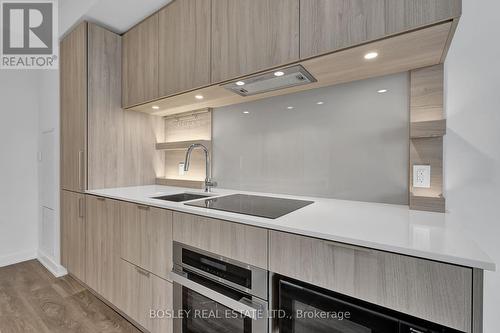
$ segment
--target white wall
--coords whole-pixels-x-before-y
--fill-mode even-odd
[[[0,266],[6,265],[36,257],[38,226],[38,188],[37,184],[38,116],[38,82],[39,72],[35,71],[7,70],[0,70],[0,230]]]
[[[445,185],[448,211],[450,211],[451,223],[458,224],[466,228],[470,234],[498,265],[500,264],[500,107],[500,45],[499,41],[500,31],[498,16],[500,12],[500,0],[464,0],[462,18],[445,64],[446,74],[446,106],[448,121],[448,130],[445,140]],[[484,315],[485,327],[484,332],[497,332],[500,325],[498,310],[500,306],[500,273],[485,273],[485,310]]]

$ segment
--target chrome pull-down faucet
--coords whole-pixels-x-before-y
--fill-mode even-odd
[[[208,150],[204,145],[200,144],[192,144],[188,149],[186,153],[185,161],[184,166],[184,171],[189,171],[190,162],[191,156],[192,151],[196,148],[202,148],[205,154],[206,169],[205,188],[205,192],[210,192],[212,191],[212,187],[216,187],[217,183],[212,180],[211,177],[211,167],[209,151]]]

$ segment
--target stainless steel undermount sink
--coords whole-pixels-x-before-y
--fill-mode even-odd
[[[182,202],[199,199],[210,197],[211,195],[206,194],[190,193],[179,193],[177,194],[160,196],[158,197],[153,197],[153,199],[155,199],[174,202]]]

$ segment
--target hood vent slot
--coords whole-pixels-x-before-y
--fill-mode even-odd
[[[275,74],[278,70],[273,71],[236,81],[235,81],[222,85],[224,88],[229,90],[242,96],[249,96],[296,86],[312,83],[317,81],[305,68],[299,65],[279,70],[281,76],[276,76]]]

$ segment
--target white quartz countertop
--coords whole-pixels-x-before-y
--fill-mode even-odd
[[[314,203],[277,219],[270,219],[190,206],[180,203],[158,200],[151,197],[187,192],[192,193],[201,193],[201,191],[177,187],[151,185],[145,186],[114,188],[87,191],[88,194],[126,201],[219,219],[333,241],[453,264],[493,271],[496,269],[496,265],[463,230],[450,224],[450,214],[410,211],[408,206],[308,197],[249,192],[234,190],[216,189],[212,195],[221,196],[239,193],[314,201]]]

